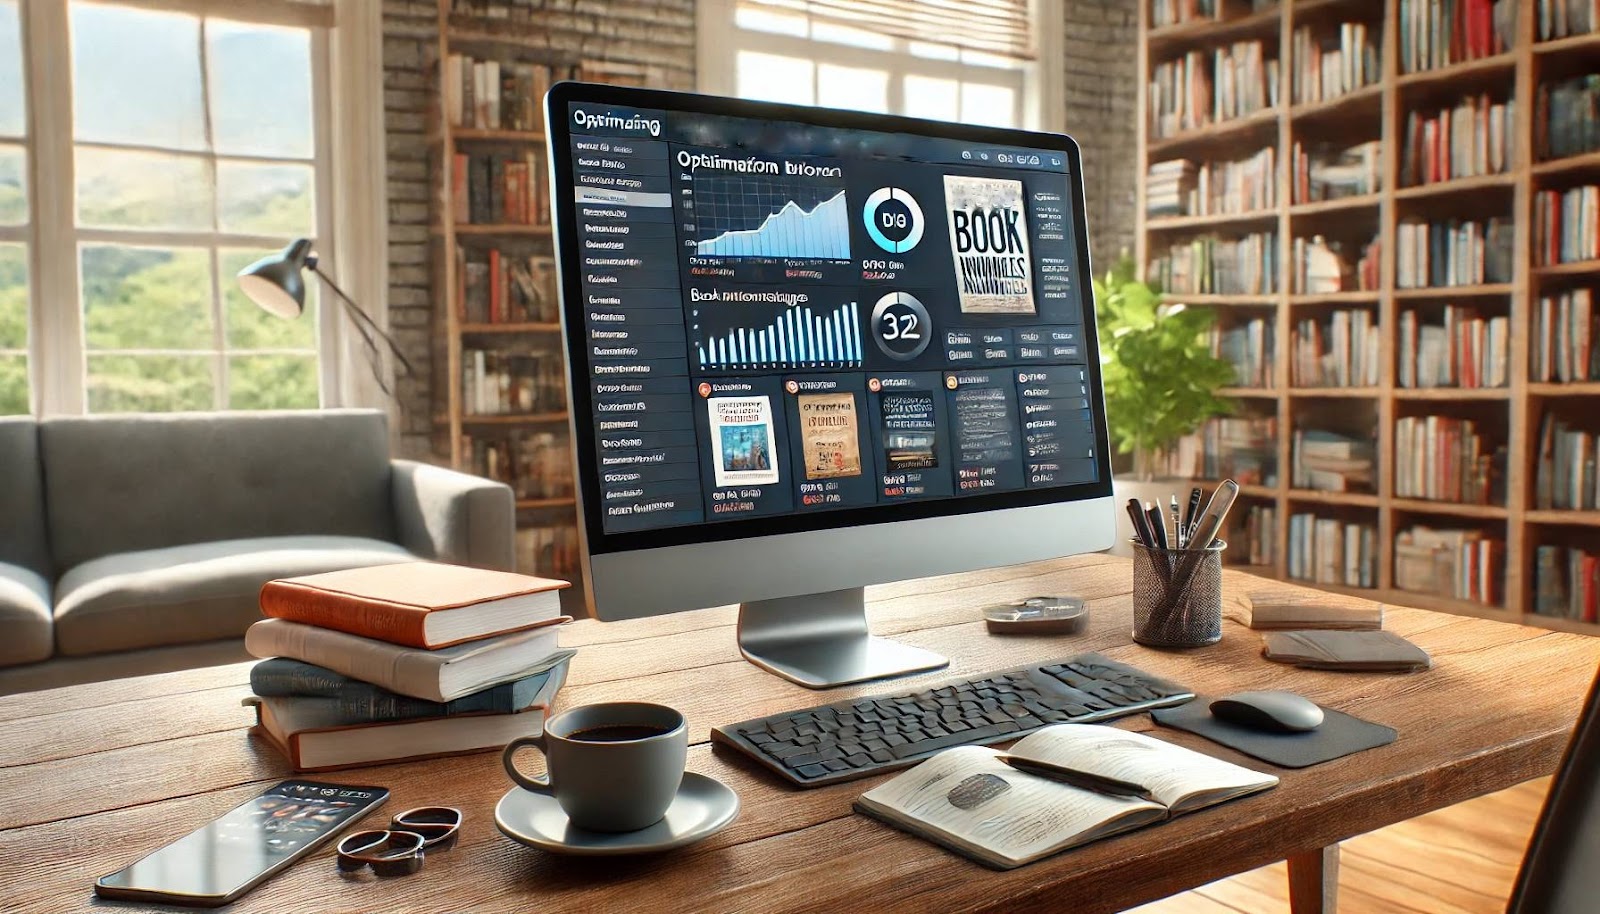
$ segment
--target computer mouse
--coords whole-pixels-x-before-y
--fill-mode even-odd
[[[1217,718],[1252,729],[1265,732],[1290,733],[1312,731],[1324,721],[1324,711],[1316,704],[1297,694],[1280,690],[1265,690],[1238,693],[1215,700],[1210,705],[1210,711]]]

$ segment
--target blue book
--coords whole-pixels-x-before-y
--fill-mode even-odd
[[[572,650],[560,650],[531,670],[525,671],[518,678],[442,703],[402,695],[313,664],[288,658],[272,658],[257,663],[251,670],[251,689],[257,696],[283,699],[349,723],[374,723],[420,718],[492,713],[506,714],[524,711],[549,698],[564,682]]]

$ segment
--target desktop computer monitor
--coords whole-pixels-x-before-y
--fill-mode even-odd
[[[611,86],[561,82],[546,95],[551,190],[577,481],[585,589],[596,617],[608,621],[740,602],[739,646],[748,660],[816,688],[944,666],[935,653],[868,635],[861,589],[875,583],[1045,559],[1108,548],[1115,531],[1078,148],[1067,136]]]

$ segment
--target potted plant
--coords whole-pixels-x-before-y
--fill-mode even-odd
[[[1111,440],[1117,453],[1133,455],[1135,474],[1140,480],[1152,480],[1158,461],[1179,439],[1198,430],[1208,418],[1232,412],[1233,404],[1216,393],[1235,379],[1234,367],[1211,354],[1207,334],[1216,321],[1213,313],[1179,304],[1163,304],[1159,287],[1137,279],[1134,261],[1125,254],[1108,272],[1093,281],[1107,415]]]

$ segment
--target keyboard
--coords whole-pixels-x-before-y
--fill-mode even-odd
[[[944,749],[961,745],[983,745],[1016,739],[1050,724],[1097,722],[1194,699],[1192,691],[1101,655],[1088,653],[1055,662],[946,683],[914,692],[862,697],[717,727],[711,732],[713,742],[742,752],[793,785],[808,788],[861,778],[912,765]]]

